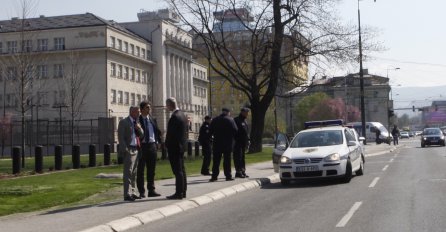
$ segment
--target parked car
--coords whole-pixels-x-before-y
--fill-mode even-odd
[[[358,138],[352,128],[342,126],[342,120],[329,120],[327,121],[314,121],[305,123],[305,130],[300,131],[292,140],[289,147],[285,150],[280,158],[279,167],[279,173],[282,185],[286,185],[292,180],[314,178],[335,177],[340,178],[343,182],[348,183],[351,179],[354,173],[357,175],[363,175],[365,159],[361,142],[365,139],[361,137]]]
[[[376,140],[376,132],[378,129],[379,133],[379,138],[377,142],[380,143],[386,143],[390,145],[391,141],[393,141],[393,137],[383,125],[379,122],[366,122],[365,126],[366,128],[366,141],[369,142],[375,142]],[[360,122],[351,122],[353,123],[348,123],[347,126],[350,127],[354,128],[363,138],[364,136],[360,133],[362,133],[362,123]]]
[[[409,138],[409,132],[405,131],[401,131],[400,133],[400,137],[401,139],[405,138]]]
[[[427,145],[438,145],[445,146],[445,137],[442,131],[438,128],[425,128],[421,136],[421,147],[425,147]]]
[[[412,131],[407,132],[409,133],[409,137],[414,137],[414,132]]]

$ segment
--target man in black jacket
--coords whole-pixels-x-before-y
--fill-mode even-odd
[[[140,108],[141,114],[139,117],[139,122],[142,126],[145,136],[141,143],[141,153],[140,158],[138,164],[137,173],[137,177],[136,181],[138,190],[141,198],[145,197],[144,179],[144,175],[145,167],[147,167],[147,185],[148,197],[156,197],[161,195],[155,191],[155,186],[154,182],[155,170],[157,158],[157,150],[161,143],[161,132],[158,127],[155,119],[150,115],[151,111],[151,105],[146,101],[140,102]]]
[[[210,133],[214,136],[213,143],[213,159],[212,178],[209,180],[212,182],[216,181],[219,174],[220,163],[222,154],[224,159],[223,162],[224,172],[226,179],[226,181],[230,181],[234,180],[231,173],[231,154],[233,147],[233,143],[234,137],[237,132],[237,127],[234,121],[230,116],[230,110],[226,108],[222,108],[222,114],[218,116],[213,119],[210,125]]]
[[[185,167],[184,166],[184,152],[187,147],[188,129],[188,121],[185,115],[177,106],[176,99],[174,98],[168,98],[166,101],[166,106],[168,110],[173,112],[172,113],[168,123],[165,144],[168,152],[168,156],[175,179],[176,190],[174,194],[166,197],[168,199],[181,199],[186,197],[187,184]]]
[[[207,175],[207,176],[211,175],[209,168],[211,160],[211,140],[212,134],[211,136],[209,125],[210,127],[211,117],[209,116],[205,116],[204,121],[201,127],[200,128],[198,140],[202,147],[203,161],[201,170],[201,174],[203,175]]]
[[[250,109],[245,107],[241,109],[239,116],[234,118],[236,124],[238,129],[237,133],[235,136],[235,142],[233,154],[233,158],[236,172],[235,177],[240,178],[250,177],[246,175],[245,160],[245,151],[250,141],[249,136],[249,129],[247,119]]]

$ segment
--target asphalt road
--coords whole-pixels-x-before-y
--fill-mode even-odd
[[[283,187],[280,183],[271,184],[263,187],[235,195],[207,205],[142,226],[129,231],[183,231],[229,232],[240,231],[267,232],[274,231],[414,231],[446,231],[446,147],[434,147],[420,148],[419,138],[400,141],[401,147],[392,153],[378,156],[367,157],[364,176],[354,177],[350,183],[344,184],[331,180],[301,181],[294,183],[287,187]]]

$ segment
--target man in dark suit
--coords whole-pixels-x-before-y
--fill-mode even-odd
[[[141,153],[140,158],[138,164],[137,173],[137,177],[136,181],[138,190],[141,198],[145,198],[144,178],[144,174],[145,168],[147,165],[147,185],[148,197],[156,197],[161,195],[155,191],[155,186],[154,182],[155,170],[157,158],[157,149],[159,148],[161,141],[160,131],[158,127],[155,119],[150,115],[151,111],[151,105],[146,101],[140,102],[140,108],[141,114],[139,117],[139,123],[141,124],[144,131],[144,138],[141,144]]]
[[[226,181],[230,181],[234,180],[231,173],[231,154],[233,147],[233,143],[234,137],[237,132],[237,127],[234,121],[230,116],[230,110],[226,108],[222,108],[222,114],[218,116],[213,119],[210,125],[210,133],[214,136],[213,143],[213,158],[212,179],[211,177],[210,182],[216,181],[219,174],[220,162],[223,154],[223,162],[224,172],[226,179]]]
[[[239,116],[235,117],[234,120],[237,126],[238,130],[235,136],[235,143],[234,147],[233,156],[234,164],[236,172],[235,177],[240,178],[250,177],[246,175],[245,158],[245,151],[250,141],[249,136],[249,129],[247,119],[250,109],[245,107],[241,109]]]
[[[168,122],[165,144],[168,152],[168,156],[175,179],[176,190],[174,194],[166,197],[168,199],[181,199],[186,197],[187,184],[186,175],[184,164],[184,152],[187,147],[188,129],[188,121],[185,115],[177,106],[176,99],[171,97],[166,100],[166,106],[168,110],[172,112],[171,116]]]
[[[138,158],[138,152],[140,148],[140,142],[144,137],[144,133],[142,127],[138,123],[139,112],[139,108],[135,106],[131,106],[129,111],[130,111],[129,116],[119,121],[118,130],[119,154],[124,160],[123,176],[124,198],[125,201],[133,201],[139,197],[134,194],[135,190],[135,181]]]
[[[207,175],[207,176],[211,175],[209,168],[211,161],[211,140],[212,134],[211,136],[209,125],[210,127],[211,117],[209,116],[205,116],[204,121],[201,127],[200,128],[198,140],[202,147],[203,159],[202,167],[201,170],[201,174],[203,175]]]

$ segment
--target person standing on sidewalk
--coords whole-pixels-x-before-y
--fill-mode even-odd
[[[233,156],[234,164],[236,172],[235,177],[240,178],[250,177],[246,175],[245,158],[245,152],[250,140],[249,135],[249,129],[247,119],[250,109],[245,107],[241,109],[239,116],[235,117],[234,120],[236,124],[238,129],[235,138],[235,143],[234,147]]]
[[[206,176],[210,176],[211,174],[209,170],[210,165],[211,161],[211,146],[212,134],[211,136],[209,125],[210,127],[211,117],[209,116],[205,116],[204,121],[201,127],[200,128],[198,140],[202,147],[203,161],[201,170],[201,174]]]
[[[140,108],[141,114],[139,117],[139,122],[142,126],[145,135],[142,141],[141,146],[141,154],[138,163],[137,173],[137,177],[136,181],[138,190],[141,198],[145,198],[144,175],[145,169],[147,166],[147,185],[148,197],[157,197],[161,195],[155,191],[155,186],[154,182],[155,170],[157,159],[157,151],[160,145],[161,141],[161,132],[158,127],[155,119],[150,115],[151,111],[151,105],[146,101],[140,102]]]
[[[144,132],[142,128],[138,122],[139,112],[139,108],[135,106],[131,106],[129,110],[129,116],[121,120],[118,125],[118,129],[119,155],[124,158],[123,177],[124,199],[126,201],[134,201],[135,199],[139,199],[139,197],[135,195],[135,180],[138,160],[139,156],[138,155],[140,147],[140,142],[144,137]]]
[[[237,132],[237,127],[234,121],[230,116],[230,110],[224,107],[221,114],[213,119],[210,125],[210,131],[213,136],[213,159],[212,178],[208,181],[213,182],[218,179],[220,164],[221,159],[223,154],[223,159],[224,174],[226,178],[226,181],[230,181],[234,180],[231,173],[231,154],[233,147],[234,136]]]
[[[397,125],[394,125],[394,129],[393,127],[391,134],[392,132],[393,139],[393,143],[394,145],[398,145],[398,141],[400,133],[399,129],[398,129]]]
[[[184,165],[184,152],[187,147],[188,127],[188,122],[187,118],[183,112],[177,107],[177,103],[175,98],[171,97],[166,100],[166,106],[168,110],[172,112],[171,116],[168,122],[167,129],[165,144],[167,149],[169,159],[173,173],[175,176],[175,180],[176,190],[174,194],[166,197],[168,199],[181,199],[186,197],[187,185],[186,173]]]

